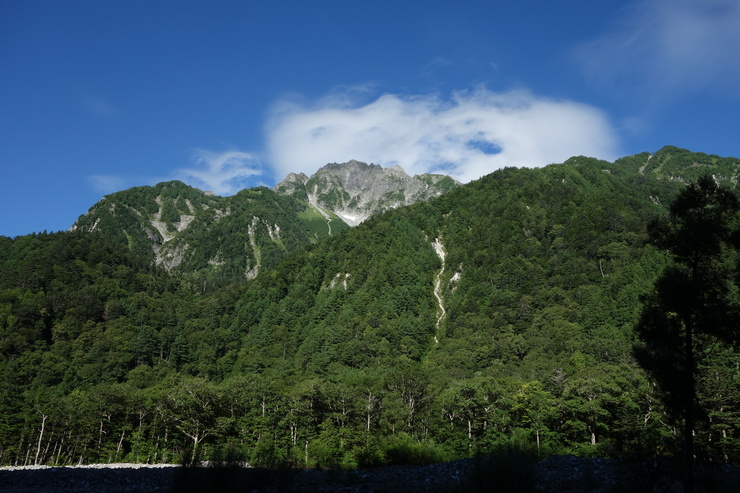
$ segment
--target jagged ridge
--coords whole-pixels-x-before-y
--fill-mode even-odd
[[[333,212],[349,225],[354,226],[376,213],[421,201],[440,195],[460,184],[449,176],[438,174],[426,174],[410,176],[399,165],[384,168],[379,165],[352,160],[346,163],[330,163],[321,168],[310,177],[302,173],[291,173],[272,189],[278,193],[289,195],[308,202],[316,208]]]

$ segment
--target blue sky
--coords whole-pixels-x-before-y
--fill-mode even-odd
[[[176,178],[226,196],[247,186],[273,185],[291,171],[312,172],[327,163],[355,159],[384,165],[401,164],[409,173],[446,172],[465,182],[506,166],[540,166],[580,154],[609,159],[672,145],[725,156],[740,156],[740,0],[539,1],[311,1],[76,1],[0,0],[0,160],[0,236],[66,229],[105,193]]]

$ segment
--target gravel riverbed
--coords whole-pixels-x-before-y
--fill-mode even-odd
[[[166,465],[116,464],[67,467],[0,467],[0,491],[9,493],[134,492],[312,492],[336,493],[517,491],[554,492],[644,492],[669,493],[682,491],[680,468],[668,461],[647,460],[630,462],[611,460],[578,458],[573,456],[551,456],[535,464],[527,465],[468,459],[426,466],[392,466],[350,471],[290,470],[274,470],[238,467],[217,467],[195,468]],[[697,491],[737,493],[740,489],[740,469],[724,464],[710,464],[697,467]]]

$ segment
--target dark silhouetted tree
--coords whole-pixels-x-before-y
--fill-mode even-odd
[[[671,206],[669,216],[651,223],[648,228],[651,242],[668,253],[672,260],[655,284],[654,290],[643,299],[644,307],[636,329],[639,341],[635,346],[635,355],[640,363],[656,381],[662,391],[667,407],[675,416],[684,421],[684,448],[686,471],[686,491],[693,491],[694,433],[696,421],[703,413],[697,399],[696,379],[697,357],[707,342],[715,338],[732,344],[736,342],[738,313],[736,274],[735,222],[740,205],[737,197],[731,190],[717,185],[711,177],[705,176],[683,189]]]

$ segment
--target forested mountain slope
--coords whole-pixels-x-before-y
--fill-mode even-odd
[[[612,163],[580,157],[539,169],[504,169],[430,200],[372,216],[359,226],[296,251],[242,283],[204,292],[191,278],[157,269],[115,241],[115,235],[80,232],[0,239],[0,370],[2,374],[0,462],[65,463],[81,461],[174,461],[185,457],[238,458],[265,465],[353,466],[452,459],[491,451],[511,442],[543,454],[558,452],[608,456],[670,453],[679,446],[675,427],[662,407],[654,386],[632,359],[633,328],[641,309],[640,301],[668,261],[664,254],[646,243],[646,222],[661,215],[685,182],[701,169],[735,188],[739,161],[667,147],[656,153],[631,156]],[[704,457],[740,461],[738,356],[734,348],[718,345],[701,361],[700,392],[707,418],[696,428],[698,449]]]
[[[261,270],[274,268],[282,258],[298,249],[337,234],[377,212],[428,199],[456,186],[456,182],[447,176],[430,174],[410,177],[399,167],[386,168],[352,161],[348,163],[326,165],[310,178],[303,175],[291,174],[272,191],[262,187],[244,190],[231,197],[220,197],[188,186],[178,181],[165,182],[154,186],[137,187],[106,196],[75,222],[71,230],[100,232],[115,242],[127,246],[134,254],[174,273],[185,275],[203,284],[238,282],[254,278]]]
[[[319,241],[348,227],[333,214],[322,215],[307,204],[286,196],[279,195],[264,187],[244,190],[231,197],[220,197],[195,189],[177,181],[158,184],[153,187],[138,187],[108,195],[77,220],[72,230],[99,232],[122,245],[126,245],[134,254],[168,270],[204,280],[220,280],[241,281],[254,278],[261,269],[272,269],[286,255],[312,242]]]

